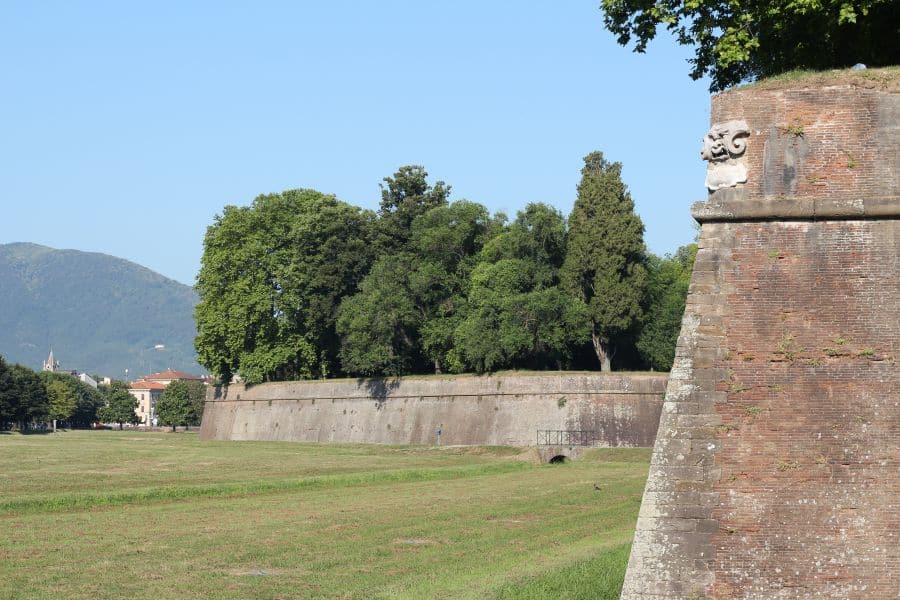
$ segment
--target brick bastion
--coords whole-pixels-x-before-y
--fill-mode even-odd
[[[858,80],[810,85],[802,80],[773,87],[764,85],[725,92],[712,98],[712,127],[704,140],[710,196],[691,211],[700,224],[699,248],[622,596],[626,598],[900,598],[900,342],[900,96],[897,85],[877,85],[862,72]]]
[[[209,389],[200,434],[203,439],[232,440],[269,440],[401,444],[437,444],[437,430],[441,430],[440,443],[447,445],[495,445],[536,446],[538,430],[570,430],[594,432],[596,446],[652,447],[656,433],[667,379],[665,374],[572,373],[561,372],[548,374],[522,374],[483,376],[409,377],[401,378],[268,383],[252,386],[234,385]]]

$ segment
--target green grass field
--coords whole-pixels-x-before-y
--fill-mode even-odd
[[[578,461],[561,465],[537,465],[513,448],[447,448],[247,442],[201,442],[194,434],[97,431],[38,435],[0,434],[0,598],[475,598],[524,599],[553,598],[618,598],[649,461],[649,450],[594,450]]]

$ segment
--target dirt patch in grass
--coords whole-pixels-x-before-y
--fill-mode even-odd
[[[423,545],[433,545],[438,543],[434,540],[423,538],[408,538],[406,539],[400,539],[394,540],[393,544],[400,545],[418,546]]]

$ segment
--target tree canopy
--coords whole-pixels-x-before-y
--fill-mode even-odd
[[[486,208],[476,203],[458,201],[448,205],[437,206],[415,218],[410,228],[409,238],[402,252],[382,256],[361,284],[359,293],[347,299],[342,306],[338,329],[344,337],[342,356],[345,371],[362,374],[402,374],[425,364],[433,365],[435,372],[462,370],[453,346],[453,332],[465,309],[469,274],[477,261],[477,254],[502,222],[491,218]]]
[[[711,78],[710,91],[719,91],[741,82],[771,76],[794,69],[822,69],[848,67],[860,62],[870,66],[886,66],[900,63],[900,8],[895,0],[795,0],[787,3],[773,0],[751,3],[728,0],[695,0],[684,2],[673,0],[602,0],[606,27],[616,35],[619,43],[625,46],[634,40],[634,51],[643,53],[660,28],[664,27],[673,33],[679,44],[696,46],[695,57],[689,61],[692,65],[691,78],[698,79],[708,74]]]
[[[172,426],[174,432],[176,426],[184,426],[199,425],[202,415],[203,400],[205,395],[205,385],[199,381],[175,380],[168,385],[156,405],[156,414],[160,424]]]
[[[478,372],[507,368],[559,368],[568,363],[573,347],[586,340],[589,324],[584,306],[559,288],[559,268],[564,259],[566,250],[566,226],[564,217],[555,209],[543,204],[532,203],[519,213],[511,226],[488,243],[482,252],[482,261],[472,273],[468,313],[454,332],[454,339],[460,356],[467,366]]]
[[[50,409],[47,389],[38,374],[28,368],[17,363],[0,370],[0,409],[6,414],[0,415],[0,425],[14,424],[22,431],[27,430],[31,425],[46,421]]]
[[[2,356],[0,356],[0,429],[4,429],[14,418],[15,400],[8,391],[12,385],[12,378],[9,367]]]
[[[423,166],[405,166],[383,180],[379,212],[365,211],[313,190],[291,190],[257,197],[249,207],[227,206],[207,231],[197,289],[201,298],[196,310],[198,330],[197,347],[202,363],[226,384],[238,373],[246,383],[339,376],[373,376],[494,370],[506,368],[548,369],[598,367],[609,369],[616,353],[616,368],[657,367],[665,362],[654,354],[671,339],[669,328],[639,348],[636,344],[643,329],[652,329],[642,314],[666,313],[669,323],[679,319],[655,304],[668,302],[676,313],[679,300],[669,293],[665,276],[648,293],[646,267],[662,264],[643,248],[643,226],[621,177],[621,167],[596,152],[586,157],[574,209],[569,219],[548,204],[530,203],[510,224],[503,213],[492,214],[481,204],[464,200],[449,201],[450,186],[440,181],[431,186]]]
[[[48,383],[46,387],[49,401],[49,416],[54,422],[54,430],[56,421],[68,419],[73,414],[76,404],[76,400],[74,390],[64,382],[59,380],[55,380]]]
[[[425,213],[432,208],[446,205],[452,188],[440,180],[432,186],[427,180],[428,174],[424,167],[417,165],[401,166],[391,177],[385,177],[381,186],[381,200],[378,214],[379,218],[377,225],[377,240],[380,252],[385,253],[402,249],[407,243],[411,234],[412,224],[415,218]]]
[[[611,163],[605,160],[601,152],[594,152],[585,157],[577,196],[569,223],[569,236],[566,257],[560,272],[564,288],[586,304],[591,324],[591,340],[602,370],[611,370],[611,360],[616,351],[617,338],[629,331],[642,316],[641,303],[645,284],[646,272],[643,262],[645,252],[642,221],[634,212],[634,203],[621,177],[621,163]]]
[[[678,249],[674,255],[664,257],[648,256],[647,263],[648,278],[645,299],[645,312],[636,342],[637,349],[653,370],[668,371],[671,367],[674,359],[676,343],[680,330],[694,260],[697,250],[697,244],[689,244]]]
[[[371,241],[372,214],[312,190],[290,190],[283,193],[258,196],[250,207],[228,206],[207,230],[201,267],[196,288],[201,298],[195,310],[198,332],[196,344],[201,363],[227,383],[238,370],[248,383],[297,378],[325,377],[338,368],[339,340],[333,328],[340,299],[352,293],[372,262]]]
[[[124,423],[138,423],[139,419],[135,411],[138,405],[137,399],[130,393],[126,381],[113,380],[110,385],[100,387],[106,405],[100,409],[99,416],[106,423],[118,423],[120,430]]]
[[[74,400],[74,406],[69,414],[65,416],[56,416],[50,415],[50,417],[64,421],[71,427],[89,427],[98,420],[98,413],[105,403],[101,393],[96,389],[68,373],[43,371],[38,374],[50,394],[50,385],[60,381],[68,390]],[[52,405],[54,400],[51,394],[50,400]]]

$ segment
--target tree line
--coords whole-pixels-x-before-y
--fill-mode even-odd
[[[127,382],[115,380],[106,385],[102,384],[95,388],[70,374],[46,371],[38,372],[18,364],[7,364],[0,355],[0,430],[17,429],[24,432],[30,429],[66,427],[75,428],[89,428],[98,422],[119,424],[120,430],[124,424],[137,424],[140,420],[136,412],[138,401],[129,391]],[[175,426],[200,425],[206,386],[201,381],[173,381],[166,389],[155,407],[159,424]]]
[[[696,246],[681,247],[674,257],[656,257],[646,250],[643,239],[644,228],[621,176],[621,163],[607,161],[599,151],[585,157],[574,208],[570,217],[543,203],[531,203],[511,220],[468,200],[449,201],[451,187],[442,181],[431,184],[422,166],[404,166],[382,181],[379,210],[365,210],[309,188],[259,196],[248,206],[226,206],[207,229],[196,288],[201,298],[195,310],[198,333],[196,344],[201,363],[226,384],[237,374],[247,383],[342,376],[378,376],[423,373],[489,372],[501,369],[636,368],[670,369]]]

